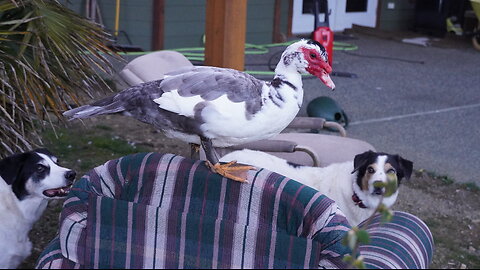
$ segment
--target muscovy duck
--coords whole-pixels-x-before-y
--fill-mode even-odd
[[[221,164],[213,147],[225,147],[269,138],[281,132],[296,116],[303,102],[302,75],[308,73],[316,76],[329,88],[334,90],[335,86],[329,75],[332,70],[328,63],[328,56],[324,47],[316,41],[301,40],[292,44],[285,49],[275,70],[275,75],[273,81],[262,81],[246,73],[231,69],[206,66],[190,66],[167,73],[163,79],[148,82],[128,88],[116,94],[87,105],[64,112],[64,116],[71,119],[84,118],[105,114],[122,113],[152,125],[170,137],[202,146],[205,151],[208,165],[213,171],[233,180],[243,182],[246,178],[246,172],[254,167],[234,163]]]

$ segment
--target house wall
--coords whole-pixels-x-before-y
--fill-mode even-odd
[[[369,27],[375,27],[377,19],[377,11],[379,0],[368,0],[366,3],[366,10],[364,11],[347,12],[347,5],[349,1],[345,0],[327,0],[330,13],[329,18],[329,27],[334,31],[339,32],[352,27],[353,24]],[[304,3],[311,2],[306,0],[293,0],[294,6],[293,8],[292,29],[293,34],[299,34],[303,35],[310,34],[314,29],[314,17],[313,12],[304,11]],[[319,15],[320,22],[324,22],[324,14],[322,11]],[[354,3],[358,0],[350,0]],[[403,2],[408,0],[399,0]]]
[[[274,14],[273,8],[274,6],[274,0],[255,0],[253,1],[248,1],[247,12],[247,30],[246,39],[248,43],[269,43],[271,42],[273,26]]]
[[[206,10],[205,1],[179,0],[165,0],[164,23],[164,48],[168,49],[186,47],[196,47],[203,46],[202,37],[205,30],[205,16]]]
[[[380,18],[379,16],[377,27],[383,30],[407,30],[413,27],[414,20],[415,6],[415,1],[411,0],[382,0],[379,2],[380,14]],[[394,4],[394,8],[392,9],[388,8],[390,2]]]
[[[205,23],[206,1],[192,0],[165,0],[164,21],[164,49],[168,49],[186,47],[196,47],[203,46],[202,37],[205,31]],[[147,51],[151,50],[152,30],[153,0],[122,0],[120,8],[120,31],[117,42],[120,44],[137,45]],[[275,0],[249,0],[247,10],[247,30],[246,39],[247,43],[262,44],[272,42],[272,36],[274,16],[274,6]],[[115,14],[116,0],[96,0],[100,8],[104,25],[109,31],[113,33],[115,21]],[[281,0],[281,32],[287,34],[288,20],[288,10],[289,0]],[[74,1],[60,0],[61,3],[78,13],[85,16],[85,0]]]
[[[150,50],[151,46],[152,24],[152,12],[153,4],[152,0],[122,0],[120,6],[120,11],[119,34],[117,40],[117,44],[136,45],[146,50]],[[103,22],[107,30],[113,34],[115,26],[115,18],[116,0],[97,0]],[[82,16],[86,16],[85,0],[77,0],[73,1],[65,0],[58,1]]]
[[[291,28],[289,33],[289,28],[288,28],[291,22],[291,18],[289,17],[290,11],[290,0],[282,0],[281,3],[281,10],[280,29],[281,33],[283,33],[287,39],[290,36],[288,35],[292,35],[291,30]]]
[[[164,39],[165,49],[184,47],[193,47],[203,46],[202,37],[205,30],[205,25],[206,1],[176,0],[165,0],[165,34]],[[263,44],[272,42],[272,36],[274,16],[274,6],[275,0],[251,0],[247,2],[247,26],[246,43]],[[288,0],[281,0],[281,32],[287,34],[288,20]]]

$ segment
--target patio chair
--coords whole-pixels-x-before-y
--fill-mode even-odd
[[[41,254],[35,267],[39,269],[89,269],[108,268],[123,269],[164,268],[168,269],[185,268],[323,268],[346,268],[342,258],[351,251],[342,244],[342,239],[351,228],[334,202],[317,191],[278,174],[263,169],[248,172],[249,185],[228,180],[210,170],[203,161],[190,159],[171,154],[151,153],[139,153],[115,159],[93,169],[75,183],[63,206],[58,233]],[[392,222],[383,224],[376,219],[366,227],[370,235],[370,244],[360,246],[359,252],[368,268],[428,268],[432,258],[433,247],[432,236],[427,226],[415,216],[401,212],[395,212]]]
[[[215,149],[221,157],[231,151],[245,148],[264,151],[301,165],[318,166],[323,167],[333,163],[353,160],[355,155],[370,150],[375,151],[375,148],[367,142],[351,138],[346,138],[346,132],[342,125],[335,122],[316,117],[296,117],[294,121],[290,124],[288,128],[298,130],[322,129],[324,128],[337,129],[341,136],[300,132],[282,133],[268,140],[264,140],[229,148]],[[172,71],[186,65],[192,65],[192,63],[180,53],[173,51],[158,51],[138,57],[131,61],[119,74],[122,79],[130,86],[149,81],[162,79],[165,73]],[[192,157],[196,158],[205,159],[205,155],[202,148],[198,154],[192,151]]]
[[[149,81],[157,80],[163,78],[164,74],[179,68],[186,66],[193,66],[193,64],[179,52],[166,50],[162,51],[158,51],[146,54],[138,57],[129,62],[119,73],[120,77],[130,86],[140,84]]]

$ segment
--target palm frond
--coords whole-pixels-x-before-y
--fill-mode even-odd
[[[35,123],[53,122],[50,113],[58,119],[62,119],[61,113],[68,108],[71,103],[79,103],[86,97],[93,97],[95,92],[99,89],[108,89],[108,85],[103,81],[102,76],[114,73],[108,57],[120,58],[105,45],[111,42],[110,36],[101,26],[82,17],[60,4],[55,0],[0,0],[0,141],[0,156],[16,151],[26,150],[41,142],[35,131]]]

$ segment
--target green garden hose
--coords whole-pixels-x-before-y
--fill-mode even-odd
[[[293,41],[279,43],[263,44],[259,45],[247,43],[245,45],[245,55],[260,55],[269,53],[269,48],[274,47],[284,46],[288,46],[298,41],[297,39]],[[170,50],[179,52],[183,54],[188,60],[193,61],[204,61],[204,47],[192,47],[188,48],[182,48],[170,49]],[[350,51],[357,50],[358,46],[352,44],[341,42],[334,42],[334,50],[343,51]],[[271,76],[275,73],[271,71],[263,71],[247,70],[244,72],[254,75],[260,75]],[[118,54],[124,55],[133,56],[144,55],[152,52],[121,52]],[[303,75],[306,76],[312,76],[310,75]]]

